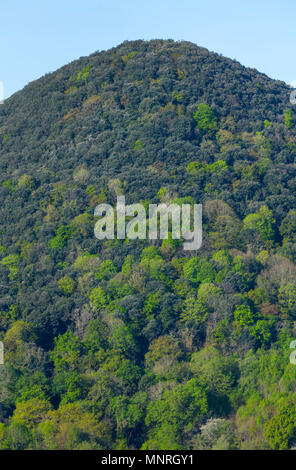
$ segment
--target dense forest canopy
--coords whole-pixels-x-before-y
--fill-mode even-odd
[[[118,47],[82,58],[26,86],[0,106],[0,338],[5,348],[5,364],[0,367],[0,448],[11,449],[292,449],[296,440],[296,366],[290,363],[290,343],[296,335],[296,130],[295,108],[289,101],[290,88],[285,84],[186,41],[157,40],[125,42]],[[201,250],[187,252],[177,240],[97,240],[94,235],[94,208],[101,203],[115,204],[118,195],[124,195],[128,203],[192,203],[203,204],[203,244]]]

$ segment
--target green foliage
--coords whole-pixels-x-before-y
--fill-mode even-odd
[[[226,250],[220,250],[216,252],[215,252],[212,258],[218,265],[224,268],[227,268],[231,266],[232,260],[232,259],[228,251]]]
[[[79,365],[79,361],[83,346],[79,340],[77,336],[70,332],[66,332],[64,335],[59,335],[55,340],[55,347],[51,354],[51,359],[54,363],[55,368],[57,372],[67,370],[74,370]]]
[[[131,272],[132,268],[133,265],[135,261],[133,255],[127,255],[122,266],[122,273],[126,275],[127,275]]]
[[[100,281],[104,280],[102,279],[107,279],[111,277],[116,272],[116,268],[111,260],[104,260],[101,264],[96,274],[96,278]]]
[[[156,291],[155,293],[153,292],[149,293],[146,298],[145,301],[144,305],[143,312],[147,317],[151,316],[157,309],[161,301],[161,291]]]
[[[73,268],[78,271],[81,272],[96,272],[99,267],[101,263],[101,262],[100,258],[96,255],[92,255],[88,253],[84,253],[83,255],[78,256],[73,264]]]
[[[112,403],[112,407],[116,418],[117,426],[121,433],[128,438],[130,433],[133,430],[140,427],[143,423],[145,416],[146,407],[148,399],[146,392],[137,392],[130,400],[124,396],[119,396],[114,399]]]
[[[295,338],[296,221],[295,200],[295,178],[296,135],[294,110],[286,111],[288,87],[249,68],[248,73],[238,64],[209,53],[186,41],[127,41],[109,51],[96,53],[70,64],[22,90],[0,107],[0,170],[1,216],[0,243],[0,339],[4,344],[4,363],[0,371],[0,449],[166,449],[249,449],[294,448],[295,436],[293,409],[296,369],[290,361],[290,344]],[[125,194],[127,204],[141,201],[147,211],[149,203],[203,204],[203,244],[198,252],[183,251],[183,240],[173,240],[170,231],[167,240],[97,240],[94,235],[94,209],[100,203],[115,205],[117,196]]]
[[[255,321],[257,317],[256,315],[251,309],[249,305],[240,305],[235,309],[234,314],[234,318],[237,323],[242,326],[247,326],[252,325]]]
[[[65,295],[69,295],[73,293],[75,287],[75,283],[73,279],[67,276],[65,276],[60,279],[59,278],[58,284],[59,288]]]
[[[6,351],[13,353],[17,351],[18,346],[25,342],[33,341],[36,339],[36,335],[34,329],[32,325],[22,320],[18,320],[13,323],[10,329],[7,330],[3,340]]]
[[[155,279],[164,282],[168,281],[167,280],[167,278],[165,274],[166,264],[162,257],[158,254],[153,255],[153,251],[151,250],[152,251],[147,251],[144,255],[142,252],[142,259],[140,265],[147,274],[148,275]]]
[[[182,102],[184,97],[183,98],[183,94],[179,92],[175,91],[172,92],[172,97],[175,101],[180,102]]]
[[[73,173],[73,179],[76,183],[85,184],[89,178],[90,174],[89,170],[86,168],[82,166],[81,168],[80,166],[76,168]]]
[[[150,429],[150,439],[143,445],[142,449],[155,449],[160,450],[169,449],[177,449],[182,448],[182,441],[185,433],[188,432],[200,421],[201,417],[207,413],[208,407],[206,392],[204,387],[202,387],[197,379],[193,378],[186,383],[178,385],[170,391],[165,391],[162,398],[152,402],[148,405],[145,423]]]
[[[77,86],[73,85],[71,86],[64,91],[65,94],[69,94],[73,92],[77,91],[78,87],[77,89]]]
[[[119,324],[114,325],[113,330],[110,336],[110,343],[114,350],[118,353],[127,357],[132,357],[136,354],[137,346],[133,336],[128,326],[121,323],[117,323]]]
[[[11,178],[7,180],[3,182],[2,182],[1,186],[4,188],[7,188],[5,187],[9,188],[10,191],[13,191],[14,189],[13,181]]]
[[[161,202],[167,193],[167,188],[163,187],[161,188],[160,188],[157,194],[158,199],[159,199]]]
[[[250,328],[250,334],[256,338],[258,340],[259,344],[265,347],[269,345],[272,335],[272,331],[273,323],[263,319],[262,320],[258,320],[255,325]]]
[[[296,435],[296,415],[294,403],[290,403],[283,405],[278,413],[266,423],[265,428],[265,437],[268,441],[272,449],[283,450],[288,449],[290,443]]]
[[[291,241],[294,242],[296,241],[296,210],[291,210],[283,220],[280,227],[280,232],[282,236]]]
[[[11,254],[1,260],[1,264],[7,267],[10,266],[15,265],[19,263],[20,259],[19,255],[15,254]]]
[[[38,425],[38,429],[44,441],[45,448],[50,449],[73,449],[77,450],[82,449],[101,449],[100,445],[108,446],[110,436],[108,428],[103,424],[98,422],[94,413],[86,411],[80,402],[61,405],[57,410],[49,411],[45,420]]]
[[[64,247],[69,239],[72,237],[73,231],[73,230],[71,226],[61,225],[56,231],[56,236],[49,241],[49,247],[53,250],[58,250]]]
[[[212,282],[215,278],[215,270],[211,263],[205,259],[201,259],[194,257],[185,263],[183,269],[184,277],[194,284],[196,285],[202,282]]]
[[[223,160],[217,160],[211,164],[205,163],[196,162],[192,162],[187,165],[186,170],[190,175],[194,176],[198,176],[203,174],[214,175],[219,175],[223,172],[228,169],[228,167],[227,163]]]
[[[20,422],[26,425],[27,427],[32,428],[44,419],[48,412],[52,407],[50,403],[46,401],[43,401],[37,398],[24,402],[18,403],[12,417],[12,422]]]
[[[202,301],[193,297],[189,297],[185,300],[183,309],[181,313],[180,317],[183,322],[193,322],[197,325],[201,324],[202,323],[206,320],[208,313],[207,309]]]
[[[90,301],[93,307],[99,310],[104,309],[107,307],[108,301],[109,301],[108,296],[100,286],[96,288],[92,289],[90,296]]]
[[[122,56],[122,59],[124,63],[126,63],[134,57],[137,53],[137,51],[131,51],[133,52],[129,52],[128,54]]]
[[[141,140],[139,139],[135,141],[134,146],[134,150],[137,151],[143,149],[143,144]]]
[[[23,375],[18,381],[18,387],[17,394],[16,403],[25,402],[29,401],[33,399],[39,399],[45,402],[49,400],[49,391],[50,387],[49,386],[48,379],[43,372],[36,370],[38,371],[33,372],[28,376]]]
[[[19,179],[17,185],[17,187],[25,187],[29,189],[32,189],[34,185],[34,181],[32,177],[30,175],[24,174]]]
[[[212,283],[204,283],[199,286],[197,294],[198,299],[202,302],[207,302],[211,297],[216,296],[222,295],[222,289],[218,286]]]
[[[290,315],[293,317],[296,315],[296,284],[295,282],[291,282],[285,283],[283,280],[279,289],[279,294],[278,296],[280,308],[283,313]]]
[[[274,227],[275,223],[275,220],[273,216],[272,211],[267,208],[267,206],[260,207],[259,213],[249,214],[243,221],[245,229],[257,230],[261,238],[265,242],[266,242],[274,239],[275,235]]]
[[[204,103],[200,103],[198,106],[196,111],[194,115],[194,120],[196,121],[198,129],[203,133],[205,133],[213,131],[217,129],[217,118],[214,112],[211,107]]]
[[[219,175],[221,172],[225,171],[228,167],[228,166],[225,161],[221,160],[218,160],[208,166],[208,171],[213,174],[215,175]]]
[[[91,68],[91,66],[89,65],[85,66],[84,66],[82,70],[78,72],[75,76],[71,77],[71,80],[75,83],[81,81],[85,81],[89,75]]]
[[[32,434],[26,425],[20,422],[14,422],[9,425],[6,431],[4,441],[2,445],[4,449],[15,450],[23,450],[32,448],[33,442],[33,438]]]
[[[19,271],[18,265],[20,261],[20,258],[18,254],[11,254],[7,256],[3,258],[2,257],[1,264],[4,266],[9,270],[9,274],[8,276],[10,280],[13,280],[17,278]]]
[[[71,223],[71,227],[76,234],[81,234],[82,236],[86,236],[89,234],[92,227],[92,220],[91,216],[87,213],[82,213],[84,214],[80,214],[73,219]],[[71,232],[69,232],[71,237]]]
[[[212,391],[219,394],[229,395],[236,382],[238,374],[238,368],[235,359],[231,357],[224,357],[218,350],[211,346],[208,346],[199,352],[193,353],[190,364],[190,368],[199,381],[204,384]]]
[[[287,109],[284,114],[285,126],[286,128],[291,129],[295,126],[295,116],[294,112],[291,109]]]

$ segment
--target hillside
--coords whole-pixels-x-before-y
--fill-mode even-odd
[[[289,86],[189,42],[155,40],[125,42],[118,47],[81,58],[27,86],[0,105],[0,336],[5,348],[5,365],[0,368],[0,449],[251,449],[290,448],[296,438],[295,398],[296,368],[289,362],[290,344],[296,334],[296,111],[289,101]],[[114,205],[118,195],[125,195],[127,203],[189,202],[203,204],[203,245],[199,251],[185,252],[177,241],[97,240],[94,235],[94,207],[105,202]]]

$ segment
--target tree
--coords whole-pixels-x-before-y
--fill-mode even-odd
[[[272,330],[271,332],[274,323],[264,319],[262,319],[257,321],[255,325],[254,325],[249,328],[250,334],[256,338],[261,346],[266,347],[270,342],[272,335]]]
[[[138,349],[137,344],[128,326],[122,322],[118,321],[113,325],[112,332],[109,339],[111,345],[116,352],[126,357],[131,358],[135,357]]]
[[[282,281],[279,290],[278,295],[279,303],[281,311],[285,314],[291,315],[293,318],[296,314],[296,283],[294,282],[288,282]]]
[[[193,441],[193,449],[212,450],[227,450],[235,448],[235,435],[233,425],[230,421],[220,418],[210,418],[205,424],[201,425],[200,430],[200,434],[197,435]]]
[[[73,334],[72,332],[68,331],[64,335],[60,335],[54,340],[55,344],[54,349],[51,354],[51,359],[53,360],[56,371],[59,372],[71,370],[74,371],[79,367],[80,358],[83,350],[83,346],[78,337]]]
[[[96,273],[95,277],[100,281],[101,281],[105,279],[109,279],[115,272],[116,274],[116,268],[111,260],[104,260],[99,267],[97,272]]]
[[[219,394],[229,395],[236,382],[238,375],[238,367],[235,359],[231,357],[223,357],[219,350],[211,346],[207,346],[200,351],[192,354],[190,365],[191,370],[201,382],[205,384],[210,390]]]
[[[52,407],[50,403],[46,401],[41,400],[37,398],[21,403],[17,403],[16,408],[14,411],[11,422],[20,422],[31,428],[35,426],[40,422],[44,420],[48,412]]]
[[[45,420],[39,424],[38,428],[45,442],[46,446],[56,444],[59,449],[68,449],[69,447],[78,449],[84,440],[90,443],[90,448],[96,448],[95,446],[99,444],[105,446],[109,444],[110,434],[107,426],[97,420],[94,413],[85,411],[81,403],[77,402],[63,405],[56,410],[49,411]]]
[[[18,254],[11,254],[5,257],[1,260],[1,264],[6,267],[9,271],[9,279],[12,280],[16,279],[19,271],[18,265],[20,261],[20,258]]]
[[[260,207],[259,213],[250,214],[244,219],[243,224],[245,229],[257,230],[259,234],[262,241],[266,242],[274,240],[275,234],[274,228],[275,220],[273,216],[272,211],[267,208],[267,206]]]
[[[210,282],[214,280],[216,272],[213,266],[210,262],[205,259],[199,259],[198,257],[194,257],[186,262],[183,267],[184,277],[194,284],[197,285],[202,282]]]
[[[149,349],[145,356],[145,363],[147,371],[151,371],[158,379],[163,379],[167,380],[172,379],[178,379],[183,378],[187,371],[186,364],[182,360],[183,354],[177,341],[170,336],[164,334],[151,342]]]
[[[147,414],[145,422],[148,427],[148,436],[152,439],[142,446],[143,449],[151,448],[151,444],[156,445],[155,449],[166,449],[172,447],[162,447],[173,444],[173,449],[178,449],[182,443],[186,433],[193,429],[207,413],[208,409],[207,397],[205,387],[201,386],[197,379],[193,378],[186,383],[178,385],[171,390],[164,391],[162,399],[150,402],[147,409]]]
[[[99,286],[93,289],[92,290],[90,296],[90,302],[93,307],[98,310],[98,311],[106,308],[108,304],[109,300],[108,294],[105,293],[103,289]]]
[[[290,403],[282,406],[279,412],[266,423],[265,428],[265,437],[270,445],[272,449],[283,450],[288,449],[291,442],[296,436],[296,412],[294,403]]]
[[[144,422],[148,397],[147,392],[138,392],[130,398],[123,396],[116,397],[112,402],[112,407],[117,423],[117,427],[118,437],[124,437],[128,443],[137,442],[140,447],[144,432]]]
[[[65,295],[69,295],[73,293],[75,286],[75,281],[71,278],[69,276],[65,276],[60,279],[59,278],[58,285],[59,288]]]
[[[251,325],[255,322],[257,317],[255,313],[252,310],[249,305],[241,305],[237,307],[236,308],[234,312],[234,318],[237,323],[242,326],[247,326]]]
[[[23,450],[32,448],[33,444],[33,438],[32,434],[28,428],[24,423],[20,422],[12,422],[8,427],[5,436],[3,444],[3,449],[16,450]]]
[[[285,124],[286,128],[291,129],[295,126],[295,116],[294,112],[290,109],[286,109],[284,114]]]
[[[198,129],[203,133],[205,133],[213,131],[217,129],[217,118],[214,112],[211,107],[204,103],[200,103],[198,106],[196,111],[194,115],[194,120],[196,121]]]
[[[190,296],[185,299],[183,308],[180,317],[183,322],[191,322],[198,326],[203,323],[206,319],[208,315],[208,311],[203,301],[202,301],[197,298]]]
[[[283,220],[280,227],[280,232],[283,237],[285,237],[285,239],[290,240],[294,242],[296,242],[296,210],[290,210],[286,217]]]

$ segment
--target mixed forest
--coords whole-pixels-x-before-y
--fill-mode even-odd
[[[166,40],[125,42],[117,47],[81,58],[27,86],[0,105],[0,339],[4,346],[4,365],[0,365],[0,449],[288,449],[296,447],[296,366],[290,362],[290,344],[296,336],[296,108],[288,101],[291,90],[286,84],[191,43]],[[169,237],[165,240],[98,240],[94,235],[94,208],[101,203],[115,204],[119,195],[124,195],[127,203],[203,204],[203,244],[198,251],[184,251],[182,242]]]

